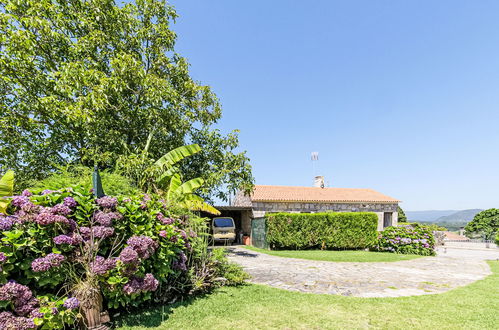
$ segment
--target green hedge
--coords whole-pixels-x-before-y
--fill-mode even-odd
[[[377,227],[378,219],[377,215],[373,213],[356,212],[354,213],[330,213],[296,214],[282,213],[270,214],[266,216],[267,222],[267,241],[270,247],[274,249],[312,249],[316,248],[325,249],[357,249],[366,248],[375,245],[377,238]]]

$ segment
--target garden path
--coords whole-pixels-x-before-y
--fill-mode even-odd
[[[330,262],[278,257],[265,254],[238,247],[230,247],[229,259],[243,266],[251,277],[250,282],[293,291],[361,297],[394,297],[420,295],[441,293],[457,287],[463,286],[483,278],[492,273],[485,259],[499,259],[499,251],[478,251],[446,249],[440,248],[436,257],[426,257],[409,260],[393,262]]]

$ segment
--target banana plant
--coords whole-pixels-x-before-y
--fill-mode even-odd
[[[168,202],[172,202],[174,201],[180,205],[191,210],[200,211],[204,211],[218,216],[220,213],[217,209],[207,203],[199,196],[195,195],[195,191],[204,184],[204,180],[201,178],[195,178],[183,183],[179,174],[175,173],[171,176],[168,188],[165,194]]]
[[[6,213],[8,205],[9,205],[10,201],[6,200],[5,196],[6,197],[9,197],[13,195],[14,179],[14,173],[12,170],[8,170],[0,180],[0,213]]]
[[[198,144],[192,144],[190,145],[182,146],[174,149],[167,153],[156,161],[153,165],[160,169],[160,174],[156,180],[156,184],[159,186],[167,184],[172,178],[175,173],[178,173],[178,169],[175,165],[179,162],[185,158],[193,155],[197,153],[202,150]]]

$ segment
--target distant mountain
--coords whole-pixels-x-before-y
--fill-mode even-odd
[[[445,227],[451,231],[456,231],[465,226],[469,222],[473,219],[476,214],[482,211],[481,209],[469,209],[459,211],[453,210],[449,210],[413,211],[406,211],[405,213],[409,221],[412,221],[424,223],[429,223],[436,224],[440,226]]]
[[[405,211],[405,213],[409,221],[414,221],[433,222],[440,218],[444,216],[448,216],[455,213],[460,211],[454,210],[430,210],[426,211]]]
[[[462,210],[446,216],[442,216],[435,221],[435,222],[442,223],[455,223],[459,222],[464,223],[462,222],[467,223],[471,221],[477,213],[478,213],[484,210],[481,209],[470,209],[466,210]]]

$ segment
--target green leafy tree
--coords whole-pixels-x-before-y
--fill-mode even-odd
[[[105,168],[112,168],[119,157],[127,153],[128,148],[143,148],[151,131],[155,133],[148,152],[156,160],[168,151],[190,143],[198,143],[203,151],[182,164],[184,174],[189,178],[202,177],[206,185],[206,193],[224,199],[227,193],[242,187],[249,189],[253,181],[249,161],[244,152],[236,152],[238,141],[237,130],[225,135],[211,127],[221,118],[220,102],[210,88],[190,78],[187,60],[175,52],[176,35],[170,27],[177,17],[175,10],[163,0],[139,0],[119,6],[112,0],[0,0],[0,133],[2,140],[0,147],[0,171],[10,167],[16,170],[20,190],[31,181],[41,179],[62,164],[72,162],[90,166],[96,163]]]
[[[465,227],[466,236],[470,237],[474,237],[479,236],[484,237],[489,240],[493,240],[496,234],[499,233],[499,209],[491,209],[485,210],[475,215],[472,221],[468,223]]]
[[[408,222],[408,220],[403,210],[399,205],[398,207],[398,222]]]

